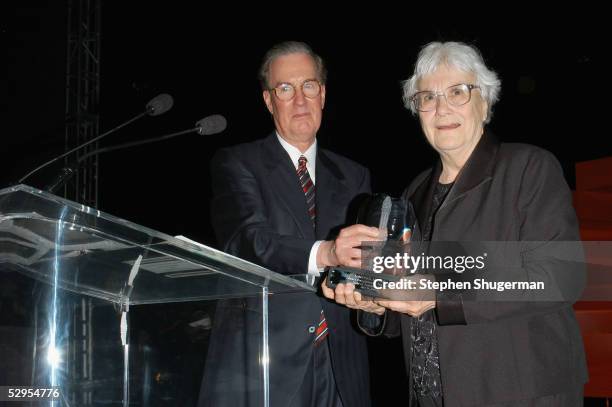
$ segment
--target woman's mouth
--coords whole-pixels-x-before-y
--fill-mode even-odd
[[[450,130],[458,128],[461,125],[458,123],[453,123],[451,124],[442,125],[438,125],[435,127],[439,130]]]

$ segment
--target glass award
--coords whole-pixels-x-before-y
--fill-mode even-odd
[[[386,240],[382,241],[362,242],[361,248],[362,252],[362,265],[360,269],[340,266],[329,268],[327,284],[331,289],[341,283],[349,283],[354,285],[356,290],[369,297],[389,298],[384,292],[375,287],[375,280],[389,282],[398,283],[406,274],[405,270],[392,267],[386,267],[381,270],[375,270],[375,258],[384,258],[402,256],[410,251],[410,243],[415,217],[410,203],[400,198],[394,198],[384,194],[374,194],[361,208],[357,222],[370,226],[374,226],[387,231]]]

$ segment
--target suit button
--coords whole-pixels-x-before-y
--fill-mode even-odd
[[[315,326],[312,326],[308,327],[308,332],[312,334],[313,332],[314,334],[316,330]]]

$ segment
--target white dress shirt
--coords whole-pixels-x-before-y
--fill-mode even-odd
[[[306,157],[307,161],[306,166],[313,184],[316,185],[316,166],[317,142],[316,137],[313,144],[303,153],[285,140],[276,132],[277,137],[281,145],[289,155],[291,160],[294,165],[297,173],[299,157],[303,155]],[[318,277],[324,268],[317,267],[317,252],[319,247],[323,241],[321,240],[314,243],[311,249],[308,262],[308,274],[312,276]]]

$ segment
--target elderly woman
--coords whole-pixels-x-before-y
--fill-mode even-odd
[[[545,281],[549,285],[556,285],[558,267],[539,246],[528,242],[579,241],[578,223],[572,206],[571,195],[557,160],[547,151],[530,145],[501,143],[485,129],[500,91],[500,79],[485,64],[479,52],[472,46],[455,42],[434,42],[425,46],[419,54],[413,75],[403,85],[405,106],[418,116],[426,139],[439,156],[433,167],[416,177],[403,195],[415,207],[418,224],[412,239],[428,241],[487,241],[522,242],[530,251],[519,253],[519,266],[510,269],[516,279]],[[467,300],[460,295],[438,296],[432,301],[366,301],[349,285],[339,285],[334,291],[324,286],[324,296],[361,311],[360,327],[370,335],[402,336],[408,373],[411,386],[409,406],[582,406],[582,387],[587,378],[583,346],[572,308],[584,285],[584,271],[578,268],[569,273],[565,286],[570,288],[559,301],[484,302]],[[376,239],[377,230],[363,225],[355,225],[341,232],[332,251],[339,263],[354,267],[360,267],[359,241]]]

